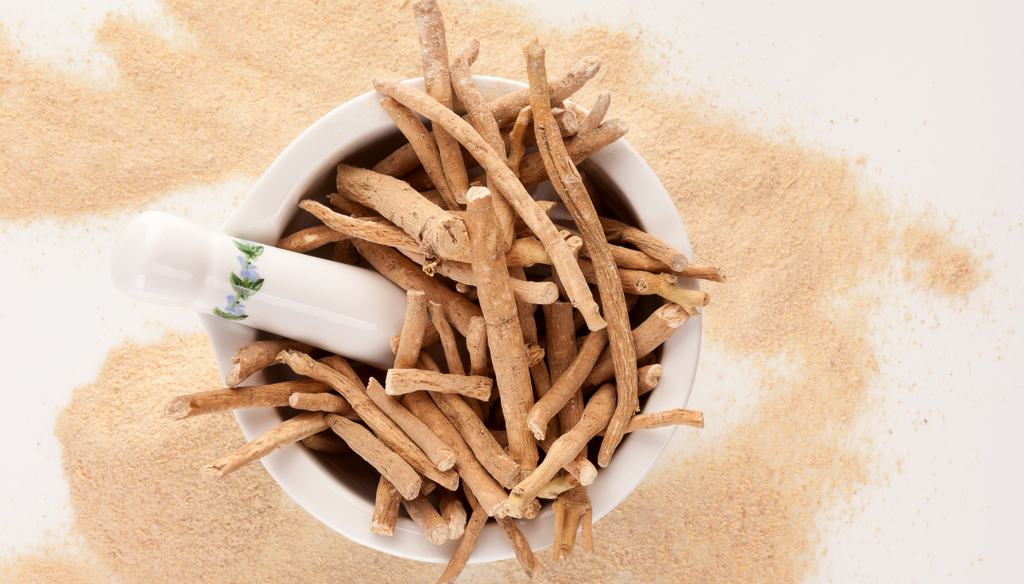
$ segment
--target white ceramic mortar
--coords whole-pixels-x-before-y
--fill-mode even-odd
[[[274,161],[221,231],[227,235],[271,246],[285,233],[315,223],[296,206],[300,200],[332,193],[337,162],[373,163],[388,154],[402,140],[392,121],[379,105],[381,94],[371,92],[355,98],[321,118],[298,137]],[[298,444],[278,450],[262,460],[268,472],[297,503],[328,526],[353,541],[396,556],[430,562],[446,563],[459,543],[455,540],[439,547],[428,542],[410,518],[400,517],[394,535],[388,538],[369,531],[376,479],[360,465],[349,470]],[[601,185],[612,204],[623,214],[634,216],[645,230],[675,246],[692,260],[692,250],[684,226],[667,192],[648,165],[623,139],[590,156],[590,176]],[[628,434],[608,467],[600,470],[597,480],[588,488],[596,522],[632,492],[652,468],[674,432],[667,428]],[[701,319],[693,318],[662,346],[660,361],[665,371],[658,388],[648,396],[642,412],[647,413],[685,407],[695,377],[701,339]],[[230,359],[238,348],[257,339],[257,330],[208,314],[199,315],[208,332],[222,377],[231,369]],[[493,562],[514,556],[497,526],[490,522],[483,531],[469,562]],[[253,439],[282,421],[281,412],[275,408],[236,410],[236,418],[247,439]],[[546,505],[536,519],[515,521],[536,550],[551,546],[554,520],[550,505]],[[485,97],[522,89],[522,83],[477,75],[474,79]],[[263,373],[252,376],[245,384],[265,383]],[[681,279],[679,286],[696,289],[696,280]],[[422,90],[422,80],[411,80],[409,84]]]

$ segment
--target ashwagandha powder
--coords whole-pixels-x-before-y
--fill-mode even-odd
[[[658,73],[633,37],[597,29],[554,32],[510,5],[446,2],[444,8],[451,53],[472,35],[482,40],[475,72],[524,79],[521,45],[535,34],[547,45],[550,71],[557,72],[587,53],[602,57],[602,72],[578,98],[587,107],[602,88],[614,92],[609,116],[624,118],[632,128],[627,138],[654,168],[677,204],[700,261],[725,267],[731,278],[726,285],[705,284],[713,299],[704,316],[705,344],[759,367],[753,412],[694,455],[676,447],[634,494],[595,526],[596,554],[550,565],[548,552],[539,554],[549,582],[797,582],[814,572],[817,519],[870,480],[873,456],[854,425],[868,407],[867,388],[876,374],[866,318],[873,299],[869,275],[885,269],[893,258],[910,258],[905,274],[942,293],[967,294],[981,279],[974,254],[952,244],[942,230],[922,225],[897,225],[881,197],[864,189],[850,164],[789,141],[760,136],[654,87]],[[118,79],[108,88],[20,61],[8,48],[4,54],[8,95],[42,95],[67,123],[48,136],[30,114],[7,116],[0,128],[3,176],[14,177],[0,191],[8,218],[79,217],[83,213],[123,209],[156,199],[171,189],[239,174],[255,177],[292,138],[331,108],[367,90],[372,73],[402,78],[421,75],[410,9],[394,3],[311,3],[278,8],[253,2],[171,1],[166,8],[195,39],[195,45],[167,43],[133,21],[112,16],[98,36],[118,65]],[[220,386],[205,338],[170,336],[155,346],[126,345],[112,351],[96,384],[78,389],[58,423],[78,533],[107,570],[126,581],[432,582],[442,568],[399,560],[356,545],[328,530],[293,504],[258,464],[212,485],[200,481],[200,467],[244,442],[231,416],[219,415],[172,423],[159,417],[167,397]],[[464,581],[523,581],[515,560],[466,569]],[[62,140],[81,155],[38,162],[49,140]],[[693,392],[715,392],[715,381],[702,372]],[[38,190],[43,181],[58,184],[58,188]],[[720,422],[708,411],[708,427]]]
[[[110,581],[110,575],[100,566],[95,565],[86,560],[79,554],[70,554],[55,546],[47,546],[47,548],[26,553],[6,562],[0,562],[0,581],[11,584],[104,584]]]
[[[70,405],[60,414],[55,431],[65,450],[63,458],[75,514],[75,530],[112,574],[129,583],[318,582],[365,577],[367,581],[400,581],[416,563],[397,560],[353,543],[330,530],[289,500],[260,465],[249,466],[214,484],[202,480],[201,467],[246,443],[230,412],[174,422],[163,417],[163,405],[173,396],[222,386],[209,343],[204,335],[181,336],[169,334],[159,343],[142,346],[130,343],[111,351],[94,384],[76,389]]]

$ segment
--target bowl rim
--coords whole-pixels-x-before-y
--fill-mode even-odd
[[[328,113],[300,134],[270,165],[222,228],[221,233],[274,246],[309,186],[328,169],[369,142],[395,133],[396,127],[378,103],[385,96],[373,91],[357,96]],[[392,537],[381,536],[369,530],[373,504],[329,474],[311,451],[296,444],[278,450],[261,460],[270,475],[294,501],[320,521],[352,541],[395,556],[433,563],[447,563],[458,544],[457,540],[438,546],[428,543],[412,520],[401,516]],[[604,182],[645,196],[624,199],[647,231],[673,245],[693,261],[693,252],[684,225],[667,191],[647,163],[623,138],[590,156],[590,169]],[[634,434],[622,444],[608,468],[599,469],[598,479],[588,488],[595,522],[612,510],[642,482],[664,451],[675,428],[663,428]],[[664,380],[673,380],[674,392],[652,392],[642,411],[646,413],[685,407],[691,391],[699,359],[702,322],[700,317],[690,319],[663,347]],[[239,347],[256,340],[256,329],[200,313],[199,318],[210,339],[223,380],[232,366],[230,360]],[[496,525],[490,522],[481,534],[469,563],[499,561],[515,556]],[[277,408],[235,410],[235,418],[248,441],[283,421]],[[554,524],[553,513],[548,506],[536,519],[516,522],[535,550],[550,546]],[[495,95],[524,88],[526,84],[501,78],[477,75],[472,76],[483,95]],[[682,277],[678,285],[699,290],[698,281]],[[255,374],[242,385],[265,383],[262,374]],[[422,77],[403,82],[422,90]]]

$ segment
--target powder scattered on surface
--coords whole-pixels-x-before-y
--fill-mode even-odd
[[[874,375],[866,316],[871,307],[870,274],[899,258],[911,259],[906,274],[943,293],[964,294],[980,282],[975,256],[926,224],[896,228],[880,196],[863,190],[853,165],[797,143],[765,137],[647,85],[659,69],[643,59],[636,38],[599,29],[551,31],[510,5],[448,2],[443,3],[451,52],[473,34],[483,43],[474,72],[524,79],[520,45],[536,34],[547,45],[550,71],[560,72],[584,54],[602,56],[603,69],[578,99],[586,107],[602,88],[613,91],[611,116],[624,118],[632,129],[627,137],[660,176],[682,215],[699,261],[723,266],[731,277],[727,285],[706,284],[713,300],[704,317],[705,344],[755,364],[760,372],[752,413],[695,454],[676,447],[634,494],[594,526],[598,553],[550,566],[547,553],[539,554],[549,582],[800,582],[813,572],[818,518],[870,480],[873,456],[854,431]],[[128,19],[112,18],[98,36],[120,69],[112,88],[57,75],[3,52],[8,92],[45,96],[53,110],[24,103],[24,113],[5,110],[0,139],[8,185],[1,194],[8,218],[62,216],[130,207],[158,198],[172,188],[241,174],[256,176],[295,135],[330,109],[369,88],[369,76],[419,77],[419,58],[410,11],[393,3],[311,3],[278,8],[254,2],[168,1],[167,10],[195,39],[195,46],[169,44]],[[295,507],[258,464],[212,486],[199,481],[199,467],[242,444],[241,433],[227,414],[169,424],[158,416],[165,398],[219,385],[205,339],[172,337],[155,346],[128,345],[112,352],[96,384],[78,389],[59,423],[78,531],[108,570],[130,582],[269,581],[430,582],[441,568],[399,560],[352,544]],[[464,581],[525,581],[515,560],[467,568]],[[40,158],[58,141],[82,156]],[[715,380],[701,372],[693,393],[715,392]],[[53,136],[42,135],[49,122],[33,120],[44,113],[61,121]],[[90,174],[89,160],[110,161]],[[310,563],[296,568],[294,553]]]
[[[11,584],[103,584],[110,581],[110,577],[98,566],[91,564],[78,555],[70,555],[60,549],[50,548],[44,550],[23,554],[8,562],[0,560],[0,581]]]
[[[910,225],[904,231],[901,238],[908,263],[907,269],[909,278],[918,282],[924,287],[936,289],[946,294],[963,297],[976,288],[986,275],[979,269],[980,260],[967,249],[953,244],[950,240],[952,228],[942,231],[931,225]]]
[[[352,543],[328,529],[288,499],[260,465],[249,466],[214,484],[201,479],[201,466],[246,443],[229,412],[174,422],[163,417],[163,405],[173,396],[222,386],[207,338],[203,335],[181,336],[171,334],[156,344],[141,346],[129,343],[110,352],[95,383],[75,390],[71,404],[60,414],[55,431],[65,449],[63,458],[75,513],[75,530],[113,574],[126,582],[145,583],[189,582],[193,584],[250,581],[311,583],[338,580],[358,565],[364,576],[378,581],[400,581],[416,563],[393,558]]]

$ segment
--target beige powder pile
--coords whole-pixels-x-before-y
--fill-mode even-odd
[[[160,343],[142,346],[130,343],[111,351],[94,384],[76,389],[70,405],[60,414],[55,431],[65,449],[63,458],[75,514],[75,529],[108,569],[125,582],[151,583],[186,582],[195,584],[251,581],[309,583],[338,580],[356,567],[375,581],[400,581],[416,563],[396,560],[348,541],[325,527],[288,499],[260,465],[249,466],[216,483],[205,483],[200,474],[202,466],[246,443],[229,412],[181,421],[164,419],[163,406],[173,396],[222,386],[206,336],[166,336]]]
[[[963,297],[976,288],[982,279],[987,278],[987,272],[980,271],[980,259],[966,249],[951,243],[952,227],[942,230],[934,226],[917,224],[907,226],[902,235],[903,251],[908,262],[907,275],[910,279],[919,282],[922,286],[939,290],[945,294]]]
[[[10,584],[102,584],[110,581],[110,576],[103,570],[78,556],[71,555],[54,546],[49,545],[47,549],[27,553],[7,562],[0,562],[0,581]]]
[[[894,230],[882,199],[863,190],[850,164],[797,144],[756,135],[646,85],[658,76],[632,37],[594,28],[563,33],[544,28],[512,6],[444,2],[451,52],[472,35],[483,43],[474,72],[524,79],[520,45],[535,34],[547,45],[551,71],[560,71],[584,54],[601,55],[603,70],[579,98],[585,107],[602,88],[613,91],[612,115],[630,122],[629,140],[653,167],[678,205],[700,262],[724,266],[731,277],[727,285],[707,284],[713,302],[704,315],[705,344],[762,366],[753,413],[695,455],[677,449],[633,495],[595,526],[596,556],[577,555],[546,570],[550,582],[797,582],[813,572],[817,519],[869,481],[873,458],[854,430],[874,375],[866,316],[873,299],[869,275],[887,268],[894,257],[912,259],[905,273],[942,293],[965,294],[980,281],[977,258],[931,226],[906,224]],[[277,9],[256,2],[170,1],[167,8],[196,39],[196,46],[171,46],[136,23],[112,18],[99,36],[121,71],[112,89],[67,79],[6,54],[8,92],[46,96],[67,123],[51,137],[29,112],[11,117],[12,104],[5,98],[0,151],[31,144],[2,162],[8,186],[1,192],[8,217],[25,218],[117,209],[155,199],[173,188],[242,174],[256,176],[297,133],[331,108],[368,89],[371,73],[406,78],[420,75],[411,10],[387,3],[314,3]],[[115,349],[96,384],[78,390],[59,423],[75,510],[75,528],[109,571],[132,582],[310,581],[429,582],[440,571],[363,549],[332,533],[291,503],[258,465],[211,486],[200,482],[199,467],[241,443],[242,436],[228,415],[169,424],[159,418],[162,402],[171,395],[215,387],[218,381],[205,339],[169,337],[161,345]],[[464,580],[522,581],[515,560],[466,570]],[[26,166],[50,139],[89,156],[50,157],[31,174]],[[693,395],[716,392],[715,381],[699,375]],[[92,159],[110,161],[104,168],[82,168]],[[141,108],[137,119],[118,112]],[[714,411],[707,411],[709,428],[717,423]]]

